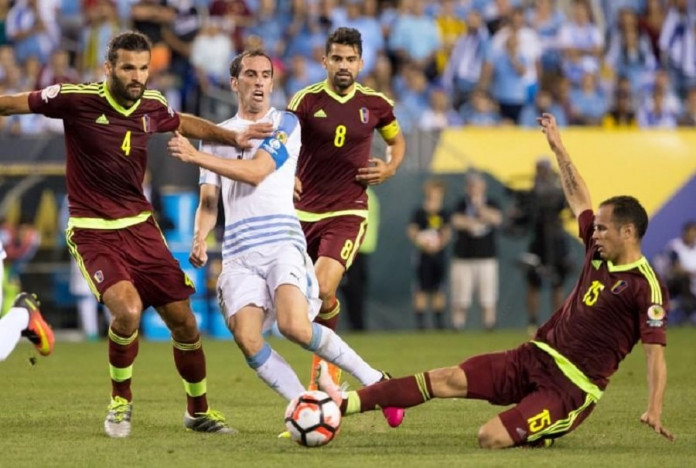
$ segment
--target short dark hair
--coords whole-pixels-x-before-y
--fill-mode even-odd
[[[357,49],[358,55],[362,58],[362,39],[361,34],[356,28],[339,27],[332,33],[327,38],[325,49],[325,53],[327,56],[333,44],[338,44],[351,46]]]
[[[115,36],[110,40],[107,51],[107,61],[112,64],[115,64],[118,56],[118,50],[124,50],[136,52],[151,52],[152,45],[148,37],[141,33],[136,31],[126,31]]]
[[[254,49],[252,50],[246,50],[234,57],[230,65],[229,72],[231,77],[235,78],[239,78],[242,68],[242,60],[247,57],[265,57],[269,60],[271,67],[271,77],[274,73],[273,61],[270,56],[260,49]]]
[[[606,206],[612,206],[612,217],[613,221],[620,225],[629,224],[633,224],[636,228],[638,240],[642,239],[647,230],[648,224],[648,216],[645,209],[635,197],[623,195],[609,198],[601,203],[599,207]]]

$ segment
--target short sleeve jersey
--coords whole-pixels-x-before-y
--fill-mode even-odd
[[[146,90],[141,98],[127,110],[119,105],[109,92],[105,82],[88,84],[58,84],[29,94],[29,105],[32,112],[63,120],[67,153],[66,174],[70,216],[106,219],[118,219],[133,216],[153,209],[143,193],[142,183],[147,164],[147,144],[153,133],[173,131],[179,127],[179,115],[168,106],[164,97],[158,91]]]
[[[581,275],[573,291],[561,308],[538,330],[535,340],[547,343],[571,361],[592,381],[603,389],[618,366],[640,339],[643,343],[666,345],[666,327],[669,302],[667,290],[644,257],[634,263],[626,265],[614,265],[600,257],[596,244],[592,239],[594,214],[588,209],[579,216],[579,231],[586,248],[586,254]]]
[[[259,122],[270,122],[273,126],[273,138],[279,147],[284,146],[288,154],[287,160],[257,186],[223,177],[207,169],[201,169],[199,183],[214,185],[220,188],[224,207],[225,227],[222,245],[223,260],[247,253],[250,249],[262,250],[274,244],[283,243],[290,243],[305,251],[306,241],[293,205],[293,192],[297,162],[300,146],[301,129],[296,116],[292,113],[272,108]],[[262,144],[262,140],[251,140],[251,148],[241,149],[231,146],[207,144],[201,146],[201,151],[226,159],[252,160]],[[218,125],[223,128],[235,131],[245,131],[252,122],[241,118],[238,115]]]
[[[371,146],[374,130],[378,129],[385,139],[390,140],[398,134],[399,128],[393,112],[393,103],[382,94],[356,83],[352,92],[344,96],[333,93],[325,81],[302,89],[290,101],[288,109],[299,117],[302,128],[302,145],[299,158],[297,175],[301,181],[303,190],[301,200],[295,204],[297,209],[313,213],[323,213],[347,210],[366,210],[367,199],[365,186],[354,179],[359,168],[366,167],[371,156]]]

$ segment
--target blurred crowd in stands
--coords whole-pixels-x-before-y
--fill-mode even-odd
[[[327,33],[339,26],[356,27],[363,34],[365,66],[359,81],[395,99],[398,118],[405,130],[435,130],[450,126],[536,125],[535,117],[545,111],[552,112],[563,125],[658,128],[696,125],[696,0],[112,0],[0,0],[0,94],[27,91],[60,82],[100,81],[103,77],[103,63],[109,38],[119,30],[136,29],[146,34],[154,43],[150,87],[161,90],[175,109],[199,113],[205,97],[228,96],[228,68],[231,57],[245,48],[263,48],[275,59],[276,83],[272,105],[282,108],[296,90],[325,78],[321,63]],[[0,130],[6,134],[29,134],[62,129],[40,116],[22,116],[2,120]]]

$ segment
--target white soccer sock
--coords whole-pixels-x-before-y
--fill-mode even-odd
[[[93,296],[86,296],[78,299],[78,310],[83,331],[87,337],[94,337],[98,336],[98,303]]]
[[[267,342],[264,346],[257,354],[246,359],[249,366],[256,371],[258,377],[262,380],[271,388],[289,401],[301,394],[305,390],[298,377],[292,368],[283,357],[273,350]]]
[[[29,323],[29,313],[25,308],[19,307],[12,307],[0,320],[0,361],[4,361],[11,353],[21,338],[21,332],[26,329]]]
[[[334,364],[354,376],[363,385],[370,385],[380,381],[382,377],[382,373],[368,365],[357,353],[334,332],[330,329],[316,323],[312,323],[313,334],[312,339],[307,349],[313,352],[322,358]]]

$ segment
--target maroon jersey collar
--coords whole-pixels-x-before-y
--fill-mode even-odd
[[[126,117],[130,116],[140,105],[141,99],[135,102],[131,107],[127,109],[120,105],[112,96],[109,91],[106,81],[102,81],[101,86],[105,97],[107,101],[111,106],[115,110],[121,114]]]
[[[332,98],[342,104],[346,103],[348,101],[353,98],[356,92],[357,88],[357,83],[353,83],[353,88],[347,95],[343,96],[340,95],[331,90],[327,79],[323,83],[323,88],[326,93]]]

